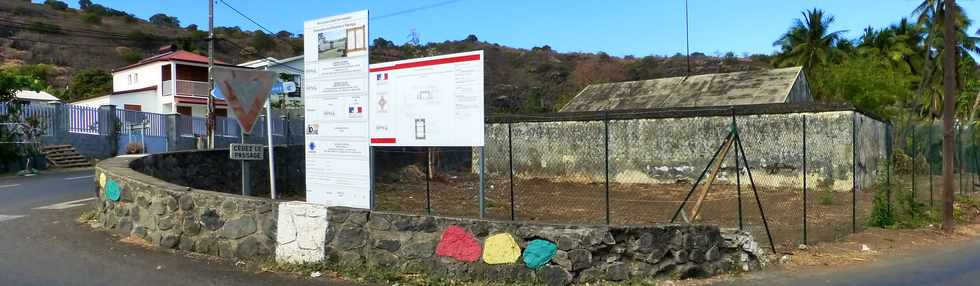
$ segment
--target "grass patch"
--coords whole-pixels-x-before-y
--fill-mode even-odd
[[[96,219],[97,215],[97,211],[95,210],[89,210],[80,214],[80,215],[77,220],[80,223],[84,223],[92,221]]]
[[[821,205],[833,205],[835,202],[834,194],[832,192],[828,191],[823,191],[825,192],[817,192],[817,203]]]

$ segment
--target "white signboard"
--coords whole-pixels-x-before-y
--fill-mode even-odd
[[[229,147],[229,155],[231,160],[264,160],[264,145],[258,144],[246,144],[232,143]]]
[[[484,146],[484,86],[483,51],[470,52],[399,61],[372,65],[370,80],[371,102],[370,132],[372,146]]]
[[[304,83],[306,134],[305,138],[306,152],[306,201],[333,206],[344,206],[362,208],[370,208],[370,163],[368,125],[368,15],[367,10],[309,21],[304,23],[304,56],[305,60]]]

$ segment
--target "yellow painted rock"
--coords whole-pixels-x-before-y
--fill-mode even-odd
[[[103,172],[99,177],[99,186],[102,188],[104,188],[106,183],[106,176]]]
[[[484,246],[483,257],[483,261],[488,264],[504,264],[515,263],[519,258],[521,254],[521,250],[519,246],[515,241],[512,235],[505,233],[501,233],[490,236],[486,240]]]

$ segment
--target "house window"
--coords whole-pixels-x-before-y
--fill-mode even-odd
[[[134,85],[136,83],[138,83],[138,73],[134,73],[136,74],[133,74],[133,81]]]
[[[141,105],[125,104],[124,105],[124,109],[130,111],[141,111]]]
[[[128,76],[128,84],[131,85],[133,84],[133,76],[134,75],[130,74]]]

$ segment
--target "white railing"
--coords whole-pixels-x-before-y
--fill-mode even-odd
[[[204,82],[183,80],[176,80],[176,95],[187,96],[194,96],[207,97],[209,90],[208,82]],[[162,82],[162,92],[163,96],[169,96],[174,95],[173,90],[173,80],[168,80]]]

